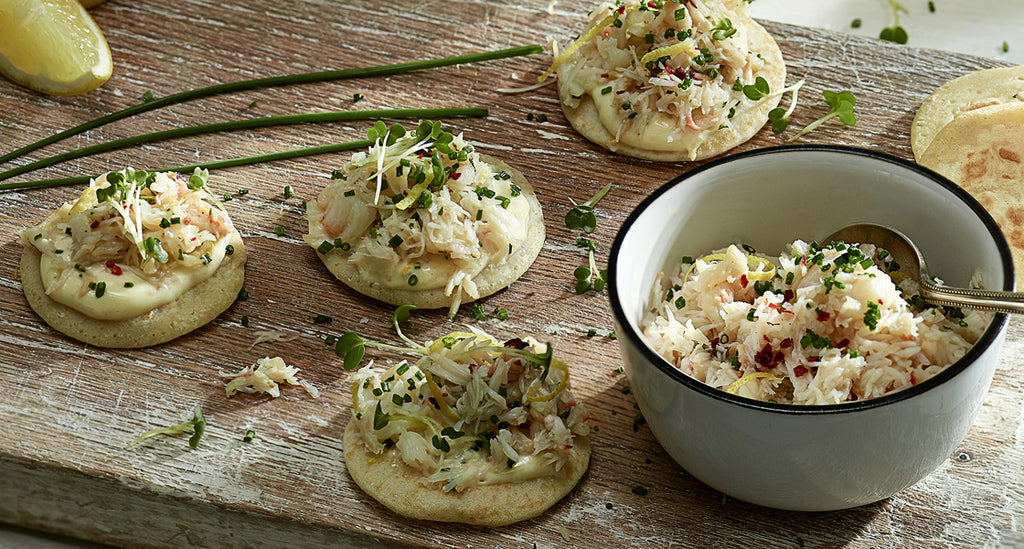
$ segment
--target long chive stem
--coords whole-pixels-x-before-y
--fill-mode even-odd
[[[41,159],[0,173],[0,181],[57,163],[89,155],[139,144],[160,140],[214,132],[285,125],[346,120],[356,120],[390,118],[414,118],[429,119],[463,117],[486,117],[489,111],[485,108],[436,108],[434,109],[389,109],[346,111],[335,111],[316,113],[275,116],[244,120],[239,120],[186,127],[151,133],[105,142]]]
[[[359,140],[325,145],[223,160],[166,168],[160,168],[148,171],[158,171],[191,172],[196,168],[213,169],[252,164],[350,150],[364,148],[374,145],[372,140]],[[88,184],[93,177],[85,176],[73,177],[0,184],[0,191],[6,191],[20,189]]]
[[[381,76],[453,65],[482,62],[492,60],[540,53],[544,50],[542,46],[535,44],[504,49],[440,58],[359,68],[334,70],[269,77],[221,84],[175,93],[127,108],[84,123],[0,156],[0,164],[4,163],[50,144],[117,120],[162,107],[203,97],[248,90],[294,84],[319,82],[343,79]]]

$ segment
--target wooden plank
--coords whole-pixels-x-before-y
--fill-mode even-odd
[[[54,333],[30,311],[17,282],[18,232],[79,192],[71,188],[0,193],[0,342],[0,473],[0,514],[5,522],[130,547],[317,546],[403,544],[426,547],[486,546],[877,547],[970,547],[1009,545],[1023,542],[1024,481],[1021,469],[1024,376],[1013,358],[1024,352],[1024,324],[1015,319],[990,395],[966,441],[934,475],[889,500],[849,511],[818,514],[783,513],[724,498],[673,464],[644,425],[634,426],[635,407],[619,368],[620,359],[605,295],[574,295],[571,272],[585,260],[562,221],[571,197],[582,200],[610,181],[615,187],[598,208],[598,260],[603,263],[615,232],[633,207],[657,186],[696,164],[660,164],[615,156],[579,138],[563,120],[552,87],[512,96],[495,88],[527,84],[547,66],[548,56],[537,56],[382,78],[299,86],[204,99],[119,122],[46,149],[49,153],[137,133],[217,120],[332,109],[488,105],[489,118],[454,122],[479,148],[521,169],[533,183],[546,212],[548,240],[537,263],[518,283],[483,302],[486,311],[507,307],[510,319],[477,321],[464,311],[451,322],[441,312],[417,312],[407,332],[417,339],[433,338],[468,322],[502,336],[524,332],[550,338],[573,369],[575,390],[593,412],[593,463],[581,486],[544,516],[518,525],[490,530],[400,519],[364,495],[348,478],[341,455],[341,430],[349,418],[347,378],[323,337],[352,329],[390,341],[389,308],[357,294],[333,279],[300,237],[305,229],[302,200],[315,198],[345,154],[220,171],[219,192],[251,191],[227,204],[250,249],[246,288],[252,297],[237,303],[212,324],[166,345],[141,350],[111,351],[91,348]],[[252,77],[408,60],[533,43],[579,33],[588,6],[531,1],[508,5],[477,1],[414,3],[283,1],[221,3],[203,0],[175,3],[111,0],[92,11],[112,43],[115,77],[94,94],[53,99],[0,82],[0,142],[7,151],[96,116],[137,103],[147,90],[159,96],[194,87]],[[911,48],[781,24],[767,24],[786,54],[790,82],[807,79],[792,123],[799,127],[827,111],[819,91],[849,89],[857,96],[858,125],[827,124],[802,142],[865,145],[910,159],[909,126],[918,104],[940,83],[971,70],[1001,65],[998,61]],[[99,173],[108,169],[179,164],[359,138],[365,124],[351,123],[257,130],[183,139],[81,159],[31,174],[50,177]],[[284,357],[323,393],[316,401],[297,388],[286,388],[281,399],[225,397],[219,371],[236,371],[267,355]],[[150,427],[185,420],[198,402],[209,417],[208,433],[197,450],[189,450],[184,440],[160,439],[129,449],[126,443]],[[736,151],[785,143],[766,129]],[[286,340],[251,345],[260,330],[281,332]],[[318,312],[334,317],[331,324],[313,324]],[[254,443],[240,442],[249,427],[258,432]],[[295,198],[282,198],[286,183],[295,187]],[[396,356],[370,351],[376,360],[395,360]],[[646,497],[632,493],[635,485],[648,488]],[[545,113],[546,123],[527,117]]]

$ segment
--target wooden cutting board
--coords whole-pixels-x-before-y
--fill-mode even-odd
[[[524,333],[550,339],[573,370],[575,391],[593,412],[593,462],[578,489],[540,518],[501,529],[485,529],[400,519],[362,493],[346,474],[340,436],[350,414],[347,376],[324,337],[350,330],[390,342],[389,307],[358,295],[333,279],[300,237],[305,229],[302,202],[314,198],[347,153],[222,170],[221,193],[249,192],[226,204],[250,251],[246,286],[251,298],[238,302],[208,326],[168,344],[142,350],[114,351],[92,348],[52,332],[28,307],[18,282],[19,233],[81,190],[72,188],[0,192],[0,521],[117,545],[136,547],[371,547],[401,544],[431,547],[991,547],[1024,543],[1024,436],[1024,371],[1017,363],[1024,350],[1024,324],[1015,319],[987,401],[966,440],[935,474],[891,499],[848,511],[816,514],[779,512],[732,500],[696,481],[672,461],[640,422],[621,365],[605,294],[574,294],[572,270],[586,261],[562,221],[572,198],[582,202],[608,182],[614,187],[598,208],[597,255],[602,265],[618,227],[635,205],[659,185],[696,164],[660,164],[612,155],[578,137],[561,115],[553,87],[510,96],[496,89],[530,84],[551,60],[543,55],[381,78],[287,87],[204,99],[112,124],[30,155],[34,158],[106,140],[197,123],[291,113],[381,107],[486,106],[489,118],[453,122],[481,149],[521,169],[536,187],[547,217],[548,241],[536,264],[518,283],[482,302],[488,318],[479,322],[464,309],[452,322],[438,312],[416,312],[406,333],[427,340],[469,323],[501,336]],[[111,0],[91,11],[109,38],[116,72],[103,88],[81,97],[46,97],[0,81],[0,150],[6,152],[78,123],[138,103],[148,90],[159,96],[199,86],[264,76],[422,59],[546,41],[578,34],[592,5],[531,0],[510,4],[475,1],[427,2],[210,1]],[[802,142],[861,145],[911,159],[908,128],[924,96],[947,79],[1000,62],[766,22],[785,53],[790,82],[806,79],[792,122],[798,128],[827,112],[820,91],[850,89],[857,96],[857,126],[828,122]],[[238,132],[168,141],[69,162],[16,179],[98,174],[111,168],[177,165],[361,138],[368,123],[335,123]],[[281,398],[225,396],[220,371],[236,371],[264,356],[282,356],[322,392],[315,400],[298,387],[286,387]],[[188,420],[196,403],[208,418],[207,434],[193,451],[183,438],[159,438],[129,449],[128,442],[147,429]],[[784,143],[765,129],[737,151]],[[285,335],[281,341],[253,344],[261,330]],[[369,350],[369,357],[386,362],[395,356]],[[505,322],[491,314],[498,307],[510,311]],[[327,325],[312,322],[318,313],[333,317]],[[255,441],[241,442],[247,428],[256,431]],[[296,197],[284,199],[283,186],[293,186]]]

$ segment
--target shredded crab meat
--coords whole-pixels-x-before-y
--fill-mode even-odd
[[[190,176],[168,172],[154,174],[152,181],[143,186],[130,181],[124,185],[124,191],[102,201],[97,199],[97,193],[109,189],[108,174],[95,179],[75,202],[66,204],[41,224],[25,232],[24,239],[42,252],[63,257],[70,266],[115,263],[120,269],[130,269],[157,280],[168,271],[182,267],[195,267],[203,263],[203,255],[213,251],[213,244],[228,235],[233,229],[231,222],[214,198],[204,188],[195,190],[189,188]],[[166,253],[166,260],[158,260],[153,251]],[[147,249],[145,242],[151,239],[153,249]]]
[[[284,383],[301,386],[314,398],[319,398],[319,391],[309,383],[296,377],[300,369],[288,365],[281,357],[266,357],[258,360],[254,366],[247,366],[237,373],[231,374],[222,373],[221,377],[231,377],[225,386],[226,397],[230,397],[240,392],[245,393],[263,393],[275,398],[280,396],[279,384]]]
[[[647,312],[641,322],[644,337],[655,351],[686,374],[713,387],[745,397],[787,404],[824,405],[875,398],[916,385],[934,376],[964,355],[981,335],[992,316],[983,312],[924,306],[916,283],[907,277],[897,284],[878,249],[871,245],[850,246],[840,243],[822,247],[797,240],[778,258],[763,258],[745,254],[735,246],[682,265],[677,273],[661,274],[652,288]],[[764,269],[770,259],[773,268]]]
[[[437,340],[429,353],[414,363],[404,362],[387,369],[366,366],[352,376],[354,416],[360,423],[363,441],[371,452],[397,451],[404,462],[445,491],[460,491],[479,484],[510,482],[554,474],[566,466],[576,437],[588,435],[587,411],[568,389],[568,370],[564,363],[550,357],[550,349],[532,340],[513,339],[501,346],[489,337],[462,332]]]

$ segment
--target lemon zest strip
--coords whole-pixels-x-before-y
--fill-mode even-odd
[[[771,372],[751,372],[743,376],[729,385],[724,391],[731,394],[736,394],[739,388],[751,381],[758,378],[772,378],[781,379],[781,377]]]
[[[414,186],[410,189],[406,197],[396,204],[395,207],[400,210],[404,210],[411,206],[427,188],[432,177],[425,180],[425,181]]]
[[[675,55],[679,53],[687,53],[691,58],[697,56],[699,52],[690,44],[685,42],[679,43],[654,49],[645,54],[640,60],[640,66],[645,67],[649,61],[655,60],[663,57]]]
[[[438,404],[440,412],[446,417],[453,421],[459,421],[460,417],[448,404],[442,393],[440,388],[429,371],[420,369],[425,375],[426,381],[432,395]]]
[[[585,43],[594,37],[602,30],[612,24],[620,16],[639,8],[640,4],[627,6],[622,13],[617,12],[619,8],[611,7],[612,13],[593,26],[571,44],[559,55],[554,59],[551,65],[543,74],[538,77],[538,82],[543,82],[556,70],[577,50]]]
[[[531,385],[527,392],[527,398],[533,402],[547,402],[554,398],[566,388],[569,377],[569,373],[567,364],[560,360],[556,359],[552,359],[550,366],[550,370],[559,370],[562,374],[561,379],[552,391],[546,394],[539,396],[533,396],[539,385]]]

